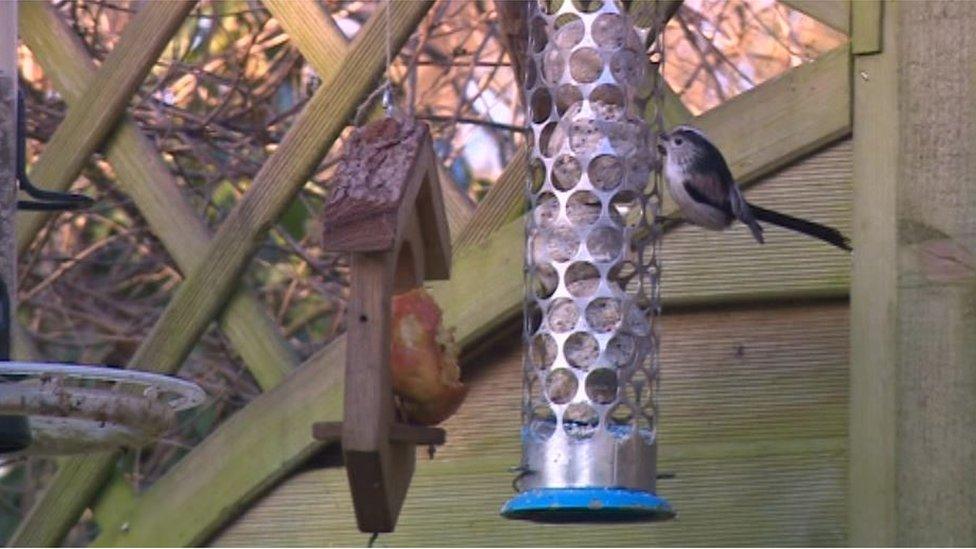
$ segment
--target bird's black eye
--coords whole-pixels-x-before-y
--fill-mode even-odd
[[[674,140],[675,144],[679,146],[683,144],[683,139],[679,138],[677,138]]]

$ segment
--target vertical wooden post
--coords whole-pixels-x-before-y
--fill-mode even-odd
[[[851,362],[849,432],[850,442],[849,525],[850,545],[894,545],[895,503],[895,434],[896,419],[895,374],[897,338],[896,305],[897,300],[896,199],[898,140],[898,101],[897,56],[888,43],[884,52],[878,55],[857,55],[854,59],[854,101],[853,122],[854,174],[852,239],[853,243],[851,291]],[[855,11],[866,9],[854,2],[851,9]],[[885,37],[893,43],[894,35],[889,31]],[[851,31],[863,32],[863,23]],[[881,26],[881,18],[875,18],[874,25]],[[889,26],[895,18],[889,16],[887,20]]]
[[[854,252],[851,296],[852,356],[850,434],[850,543],[855,546],[894,545],[939,546],[976,544],[976,372],[976,169],[976,82],[969,73],[976,64],[976,42],[969,39],[976,22],[976,3],[931,1],[902,3],[885,2],[881,11],[854,1],[853,10],[871,8],[880,22],[880,49],[876,54],[856,56],[854,67]]]
[[[0,360],[9,360],[11,356],[11,331],[15,309],[16,281],[15,215],[17,196],[16,161],[17,139],[17,1],[0,1],[0,282],[0,291],[7,293],[3,305],[7,313],[0,321]],[[0,453],[21,450],[30,443],[30,435],[26,419],[19,416],[0,416]]]
[[[17,1],[2,1],[0,5],[0,277],[7,286],[12,300],[16,293],[16,257],[14,245],[14,217],[16,205],[16,179],[15,172],[17,96]]]
[[[390,532],[396,523],[415,465],[414,445],[390,441],[390,427],[396,421],[390,367],[391,313],[397,250],[384,252],[352,253],[350,278],[351,283],[348,313],[346,384],[342,438],[344,457],[358,523],[362,531]]]

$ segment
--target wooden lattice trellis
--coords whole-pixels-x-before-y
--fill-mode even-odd
[[[237,280],[272,222],[278,218],[331,145],[383,69],[385,37],[384,9],[372,17],[350,47],[327,15],[304,17],[315,5],[269,1],[269,8],[294,34],[313,33],[317,39],[299,47],[316,66],[324,81],[248,191],[212,239],[180,195],[175,181],[149,142],[127,120],[109,146],[109,159],[129,185],[138,206],[188,277],[127,367],[169,373],[177,370],[203,331],[237,288]],[[48,67],[56,86],[69,101],[70,111],[32,172],[55,188],[65,188],[77,177],[83,165],[125,113],[125,106],[195,2],[190,1],[149,3],[126,28],[119,42],[96,73],[89,58],[60,59],[50,48],[66,43],[83,52],[75,36],[48,4],[23,3],[22,37]],[[46,497],[40,500],[15,537],[21,543],[57,543],[113,466],[115,454],[64,461]],[[224,312],[222,326],[264,389],[274,386],[298,363],[292,352],[254,297],[241,291]],[[432,4],[428,2],[393,3],[390,24],[395,47],[400,47]],[[25,216],[18,227],[18,251],[24,250],[44,221],[41,215]],[[53,28],[59,39],[46,45],[40,38]],[[149,173],[135,173],[141,165],[151,167]],[[45,524],[32,524],[34,518]]]
[[[378,10],[349,44],[329,15],[317,3],[286,0],[263,1],[324,81],[217,233],[212,236],[184,198],[156,149],[125,114],[125,106],[193,5],[193,0],[148,3],[132,20],[108,58],[97,68],[71,29],[47,2],[20,3],[21,35],[70,107],[67,116],[32,169],[37,179],[58,190],[68,188],[95,149],[103,144],[119,181],[187,277],[127,367],[169,373],[176,372],[208,324],[216,319],[265,392],[229,420],[146,492],[136,497],[113,471],[117,453],[64,460],[57,475],[10,542],[16,545],[56,545],[101,490],[95,510],[102,531],[96,544],[186,545],[204,541],[236,510],[323,446],[307,435],[311,420],[340,416],[343,337],[301,364],[258,300],[237,282],[266,232],[296,194],[383,70],[386,35],[385,10]],[[695,119],[725,150],[736,178],[745,184],[850,131],[850,53],[845,46]],[[519,154],[456,240],[453,281],[434,288],[449,323],[455,325],[460,343],[467,346],[519,312],[521,301],[521,203],[527,156]],[[434,2],[426,1],[393,2],[390,23],[392,48],[399,49]],[[838,0],[829,11],[815,2],[790,2],[836,26],[849,19],[849,2]],[[41,214],[22,215],[17,227],[18,251],[23,251],[45,221]],[[732,120],[749,117],[763,133],[749,140],[738,140]],[[692,118],[672,96],[667,113],[670,124]],[[646,15],[649,2],[634,2]],[[805,101],[814,92],[824,100]]]

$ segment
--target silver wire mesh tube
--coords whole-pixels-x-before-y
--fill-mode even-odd
[[[555,9],[529,2],[529,44],[525,88],[533,139],[528,192],[531,213],[527,222],[523,426],[523,473],[519,488],[622,487],[654,492],[656,476],[656,445],[657,315],[659,308],[657,241],[659,235],[660,187],[652,176],[658,161],[644,111],[658,84],[642,42],[627,13],[613,0],[585,3],[565,0]]]

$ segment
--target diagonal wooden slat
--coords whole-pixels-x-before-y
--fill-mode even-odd
[[[669,21],[677,12],[683,3],[683,0],[634,0],[630,3],[629,12],[634,18],[636,25],[646,28],[652,25],[654,21],[655,11],[659,9],[663,16],[665,21]]]
[[[849,133],[851,128],[851,114],[850,49],[847,43],[821,55],[815,60],[792,69],[774,79],[731,99],[697,118],[695,123],[705,128],[709,135],[721,148],[737,181],[747,184]]]
[[[261,170],[253,184],[224,223],[211,243],[208,257],[184,282],[150,335],[137,351],[128,367],[161,372],[172,372],[177,369],[201,333],[233,291],[239,275],[272,223],[283,211],[337,137],[361,100],[370,90],[383,69],[387,27],[384,9],[372,18],[360,32],[333,78],[327,81],[315,94],[287,134],[281,145]],[[70,459],[63,462],[56,477],[19,528],[12,542],[18,545],[32,544],[51,545],[61,538],[105,479],[104,472],[112,468],[117,453],[95,457]],[[392,7],[389,26],[393,46],[399,49],[433,2],[396,3]],[[56,508],[59,520],[52,524],[46,514]]]
[[[456,252],[462,248],[485,242],[495,230],[523,214],[525,210],[525,192],[526,180],[530,175],[528,165],[529,152],[524,145],[518,151],[478,205],[474,217],[457,238],[454,247]]]
[[[60,460],[57,475],[45,489],[41,498],[19,525],[17,529],[8,541],[8,547],[46,547],[57,546],[84,510],[86,502],[96,495],[102,484],[112,473],[112,466],[115,462],[116,452],[92,454],[85,460],[76,460],[69,458]],[[53,494],[60,494],[60,498]]]
[[[778,0],[783,4],[792,9],[799,11],[844,34],[850,35],[851,13],[852,0]],[[857,3],[861,0],[853,0]]]
[[[48,142],[40,158],[31,171],[32,182],[44,187],[60,191],[68,188],[76,178],[91,155],[105,139],[125,112],[125,107],[156,61],[164,48],[195,4],[195,0],[146,3],[124,29],[118,42],[99,69],[93,83],[75,103]],[[22,254],[51,213],[25,212],[18,217],[17,230],[17,252]]]
[[[154,233],[162,242],[183,272],[187,272],[203,261],[211,236],[209,231],[182,194],[178,183],[149,139],[144,136],[132,120],[125,116],[113,135],[107,140],[105,148],[108,160],[116,172],[119,185],[126,194],[132,198]],[[96,68],[76,35],[49,3],[28,2],[22,4],[21,23],[24,29],[24,40],[38,58],[55,87],[71,107],[96,78]],[[232,299],[219,319],[220,326],[262,388],[267,389],[274,386],[298,364],[298,360],[261,303],[242,288]]]
[[[467,195],[457,184],[453,178],[439,161],[437,166],[449,231],[452,241],[460,234],[473,218],[477,210],[478,204]]]
[[[292,0],[263,0],[263,4],[279,22],[291,41],[298,49],[324,82],[333,77],[348,50],[348,42],[341,30],[324,7],[315,2],[296,2]]]

